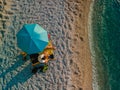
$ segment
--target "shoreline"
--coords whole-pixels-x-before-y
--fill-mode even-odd
[[[90,28],[89,32],[90,30],[89,35],[90,46],[91,52],[92,64],[93,64],[92,68],[93,74],[93,85],[92,83],[93,87],[93,90],[98,90],[101,89],[102,90],[107,87],[103,86],[107,83],[104,81],[108,78],[106,77],[105,79],[105,76],[107,76],[104,71],[104,67],[101,60],[100,56],[101,54],[99,49],[100,49],[98,45],[97,46],[98,42],[94,39],[96,34],[95,35],[95,31],[93,33],[93,29],[94,30],[96,30],[95,26],[92,26],[93,22],[96,26],[96,21],[94,20],[98,19],[99,21],[99,19],[97,16],[101,13],[99,10],[99,14],[97,11],[93,11],[95,7],[97,8],[99,8],[95,6],[95,1],[93,0],[93,4],[91,6],[91,12],[89,16],[89,23],[92,23],[90,24],[89,25],[89,30]],[[96,17],[98,18],[96,18],[93,20],[92,21],[93,16]],[[97,28],[99,25],[101,24],[97,25]],[[97,36],[96,37],[97,39]]]
[[[89,23],[89,15],[91,6],[92,0],[89,0],[89,3],[86,5],[89,5],[86,7],[86,13],[87,11],[85,18],[86,16],[87,21],[86,19],[86,30],[85,28],[86,36],[86,40],[89,41],[85,43],[87,43],[86,50],[86,51],[88,54],[87,53],[88,57],[86,57],[86,63],[85,61],[86,71],[85,69],[86,76],[85,81],[87,82],[84,83],[84,87],[85,86],[83,90],[93,90],[92,83],[92,75],[93,77],[92,68],[92,60],[91,56],[89,42],[90,44],[89,39],[89,35],[88,37],[89,29],[88,27]],[[89,6],[89,8],[87,8],[88,6]]]
[[[95,59],[95,52],[93,46],[94,48],[93,37],[92,28],[92,24],[93,10],[93,6],[95,2],[93,1],[95,0],[92,0],[92,2],[90,8],[89,19],[88,23],[89,22],[88,28],[90,29],[88,30],[89,32],[88,31],[89,41],[91,43],[89,43],[91,55],[92,67],[92,74],[93,72],[92,79],[92,84],[93,90],[99,90],[99,86],[97,80],[97,71]]]

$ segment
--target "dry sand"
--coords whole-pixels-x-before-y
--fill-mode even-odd
[[[90,58],[90,52],[88,40],[88,16],[91,0],[0,0],[0,65],[1,63],[0,70],[0,90],[8,90],[10,87],[10,90],[92,90],[92,66]],[[16,34],[21,27],[26,23],[38,23],[44,28],[51,34],[53,42],[57,49],[55,52],[56,61],[51,61],[49,64],[49,70],[45,73],[39,73],[36,75],[32,75],[31,72],[31,64],[29,60],[25,62],[22,61],[20,56],[19,55],[20,51],[17,47],[16,42]]]

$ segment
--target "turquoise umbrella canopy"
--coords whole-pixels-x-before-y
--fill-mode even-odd
[[[18,47],[24,51],[25,52],[29,54],[34,54],[35,53],[42,52],[48,44],[49,40],[48,42],[48,36],[47,31],[42,28],[42,27],[37,24],[25,24],[22,28],[22,29],[18,31],[17,36],[17,43]]]

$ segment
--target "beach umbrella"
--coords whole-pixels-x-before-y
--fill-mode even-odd
[[[37,24],[25,24],[22,28],[22,29],[18,31],[17,36],[17,43],[18,47],[28,54],[32,54],[40,52],[42,52],[48,44],[49,40],[48,42],[48,36],[47,31],[42,28],[42,27]]]

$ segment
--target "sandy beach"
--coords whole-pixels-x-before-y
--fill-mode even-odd
[[[71,41],[71,46],[73,54],[71,56],[70,61],[70,65],[72,69],[72,79],[73,89],[71,90],[79,90],[79,88],[83,88],[83,90],[92,90],[91,81],[92,83],[91,76],[92,78],[91,65],[90,54],[89,50],[88,37],[88,27],[87,29],[88,23],[88,17],[90,2],[90,0],[82,1],[78,0],[71,2],[68,0],[68,10],[65,12],[69,11],[68,13],[68,17],[69,17],[73,20],[70,20],[68,24],[72,27],[70,35],[73,36],[71,40],[72,42]]]
[[[92,68],[90,51],[88,35],[88,17],[90,9],[91,0],[36,0],[0,0],[0,64],[1,62],[0,71],[0,90],[9,90],[7,89],[14,90],[92,90]],[[31,70],[31,65],[30,60],[25,61],[27,62],[22,61],[22,59],[20,55],[21,50],[17,47],[16,40],[16,34],[21,28],[25,23],[37,23],[40,25],[51,34],[51,37],[53,41],[53,43],[56,47],[55,56],[56,60],[54,61],[49,62],[49,68],[47,72],[45,73],[40,73],[40,72],[35,75],[32,75]]]

